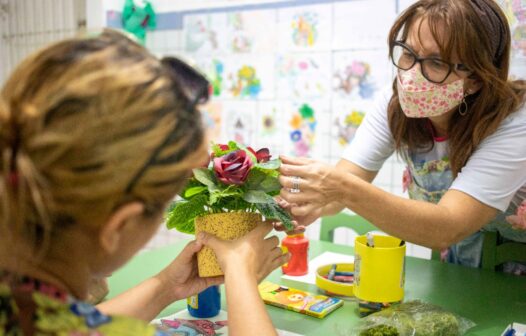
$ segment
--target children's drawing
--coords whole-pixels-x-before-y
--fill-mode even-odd
[[[247,97],[252,98],[257,98],[261,90],[261,82],[258,76],[257,71],[254,66],[246,65],[242,65],[236,73],[230,75],[230,81],[231,85],[228,89],[234,97],[239,97],[243,98]]]
[[[514,58],[526,58],[526,0],[499,0],[499,2],[508,19],[510,26],[512,41],[512,53]]]
[[[275,11],[271,10],[258,10],[254,11],[249,11],[231,12],[227,14],[227,37],[228,43],[227,50],[236,53],[270,53],[274,48],[276,40],[276,25],[274,24],[276,20]]]
[[[334,121],[335,125],[337,128],[338,143],[343,147],[350,144],[356,132],[364,117],[365,113],[363,110],[354,109],[344,114],[343,118],[336,118]]]
[[[309,99],[326,98],[330,91],[330,63],[331,61],[329,53],[320,53],[310,54],[290,54],[278,56],[276,65],[278,84],[277,97],[291,99],[292,98]]]
[[[221,329],[227,326],[227,321],[212,321],[204,319],[189,320],[185,319],[161,319],[161,328],[177,335],[188,336],[219,336],[224,334],[221,333]]]
[[[223,107],[221,102],[213,101],[208,103],[204,106],[199,109],[202,111],[202,116],[206,131],[207,131],[208,139],[217,143],[221,140],[221,132]]]
[[[257,134],[254,140],[255,146],[259,148],[265,147],[269,148],[270,152],[278,155],[283,152],[283,132],[286,125],[283,120],[283,115],[281,105],[274,102],[259,102],[258,105],[256,131]]]
[[[212,62],[212,71],[209,77],[209,79],[213,89],[213,95],[216,96],[220,96],[222,91],[223,79],[224,66],[221,60],[213,59]]]
[[[337,84],[334,90],[341,91],[346,95],[350,95],[356,90],[361,98],[372,98],[374,91],[374,85],[371,81],[371,67],[368,62],[355,60],[350,64],[349,64],[342,70],[334,74]]]
[[[256,114],[256,110],[257,106],[256,103],[250,102],[224,102],[223,108],[224,114],[223,123],[222,142],[233,140],[244,145],[249,146],[253,144],[254,128],[254,122]]]
[[[304,12],[295,15],[292,22],[292,40],[295,45],[302,47],[312,47],[318,39],[318,29],[317,27],[319,18],[318,13],[314,12]]]
[[[190,64],[192,64],[200,71],[206,76],[212,88],[212,93],[214,97],[221,97],[225,90],[225,65],[223,59],[213,57],[213,58],[199,56],[190,58]]]
[[[331,20],[332,14],[332,4],[323,4],[319,5],[302,6],[279,9],[278,16],[279,46],[281,50],[329,50],[331,45],[332,24]]]
[[[353,140],[359,127],[363,121],[365,115],[375,107],[375,104],[373,100],[345,100],[341,99],[333,102],[333,113],[331,117],[331,125],[329,126],[331,131],[330,152],[331,162],[337,162],[341,157],[345,149]]]
[[[188,15],[183,18],[184,44],[186,52],[193,53],[206,53],[222,51],[224,49],[226,20],[226,14],[201,14],[199,15]]]
[[[393,71],[388,59],[386,50],[380,50],[377,51],[338,52],[334,54],[334,59],[333,88],[337,98],[354,99],[373,99],[379,90],[384,87],[390,85],[393,77]]]
[[[314,145],[317,122],[314,109],[308,104],[302,104],[292,116],[289,122],[291,130],[289,134],[290,140],[293,144],[292,155],[305,157],[310,156],[311,149]]]
[[[274,61],[272,57],[256,56],[258,57],[248,56],[238,56],[225,59],[223,75],[223,91],[221,95],[223,98],[244,99],[274,99]]]

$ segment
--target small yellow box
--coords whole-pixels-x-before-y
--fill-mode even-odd
[[[354,296],[354,283],[344,283],[331,280],[324,278],[323,276],[328,274],[333,265],[334,264],[330,264],[319,267],[316,271],[316,283],[317,287],[325,291],[330,294],[334,294],[344,296]],[[354,272],[354,263],[342,263],[340,264],[336,264],[336,272]]]

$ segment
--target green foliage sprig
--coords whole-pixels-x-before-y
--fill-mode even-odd
[[[182,199],[175,202],[171,205],[167,213],[166,224],[168,228],[191,234],[195,232],[194,221],[196,217],[214,213],[235,212],[258,212],[267,219],[281,222],[288,231],[293,228],[290,215],[276,203],[274,196],[278,195],[281,188],[278,177],[281,163],[279,159],[270,160],[269,150],[265,148],[255,151],[249,147],[245,147],[231,140],[228,145],[212,144],[211,160],[207,167],[193,169],[193,175],[180,194]]]

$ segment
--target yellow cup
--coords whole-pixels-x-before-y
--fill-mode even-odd
[[[400,239],[389,236],[373,235],[374,247],[367,246],[367,238],[365,235],[356,237],[355,242],[355,261],[354,294],[358,299],[368,301],[385,303],[401,301],[404,296],[405,268],[405,244]]]

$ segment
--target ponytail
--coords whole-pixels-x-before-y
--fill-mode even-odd
[[[52,223],[49,217],[49,199],[42,178],[28,156],[25,153],[19,135],[20,131],[13,115],[9,115],[4,104],[0,103],[1,126],[1,170],[2,177],[0,183],[0,233],[4,238],[4,243],[13,249],[18,248],[29,248],[32,256],[39,258],[44,256],[49,245]]]

